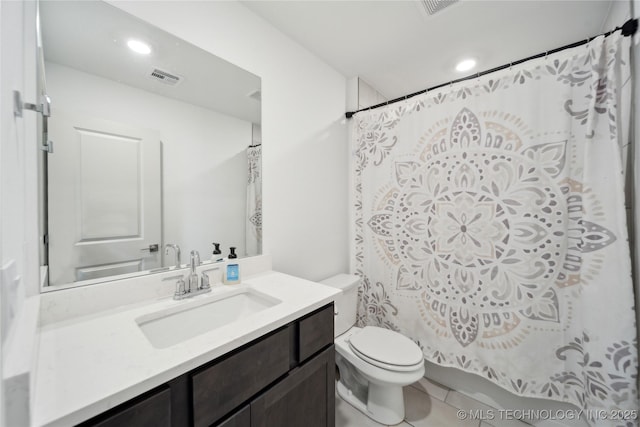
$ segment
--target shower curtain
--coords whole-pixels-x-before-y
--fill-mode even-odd
[[[429,361],[480,375],[518,395],[569,402],[588,410],[637,409],[637,347],[630,257],[625,215],[623,153],[628,138],[630,97],[629,40],[616,33],[608,38],[598,37],[589,44],[384,107],[354,116],[353,157],[355,220],[354,247],[356,271],[362,278],[357,319],[360,325],[374,325],[396,330],[415,340]],[[623,418],[602,420],[603,412],[584,412],[594,425],[638,425],[631,412]]]
[[[247,148],[247,208],[245,234],[247,256],[260,255],[262,247],[262,196],[261,192],[262,188],[261,153],[261,145],[251,146]]]

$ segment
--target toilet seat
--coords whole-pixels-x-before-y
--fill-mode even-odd
[[[375,366],[392,371],[414,371],[423,365],[423,355],[421,349],[412,341],[408,338],[396,332],[378,327],[367,326],[358,332],[349,337],[349,345],[352,351],[359,357],[365,361]]]

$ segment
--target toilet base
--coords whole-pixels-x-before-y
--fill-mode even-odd
[[[387,425],[394,425],[403,422],[405,413],[403,393],[403,388],[399,386],[385,385],[383,386],[369,382],[368,393],[368,401],[365,403],[360,400],[339,380],[337,386],[338,395],[344,400],[376,422]]]

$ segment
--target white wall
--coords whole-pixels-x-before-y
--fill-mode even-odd
[[[363,109],[375,105],[382,103],[388,100],[385,96],[381,94],[378,90],[362,79],[358,77],[358,109]]]
[[[26,297],[38,293],[38,249],[37,200],[37,151],[36,142],[37,114],[26,110],[22,117],[14,117],[13,90],[21,91],[24,102],[36,102],[35,66],[36,52],[36,39],[35,24],[23,29],[23,23],[35,23],[36,2],[2,2],[0,13],[0,234],[0,308],[2,368],[2,381],[0,387],[0,422],[9,425],[28,425],[28,411],[30,378],[29,371],[19,370],[13,362],[18,357],[29,365],[32,354],[21,354],[19,341],[33,341],[36,337],[21,337],[16,330],[19,325],[18,319],[24,309]]]
[[[31,236],[29,226],[33,225],[37,230],[37,223],[29,224],[31,217],[27,209],[33,201],[27,192],[33,189],[29,186],[37,181],[32,181],[24,169],[35,164],[36,156],[29,143],[29,126],[36,125],[36,117],[34,112],[25,111],[22,118],[13,116],[13,90],[21,91],[24,102],[35,102],[35,83],[31,85],[27,84],[25,63],[30,59],[35,59],[35,51],[32,58],[23,57],[24,46],[29,42],[23,34],[22,25],[26,13],[25,8],[21,3],[9,3],[2,8],[1,36],[2,68],[0,72],[1,102],[0,106],[2,126],[0,153],[1,168],[0,173],[0,206],[2,214],[0,218],[1,228],[0,269],[13,262],[15,266],[16,275],[21,277],[9,288],[9,284],[3,281],[0,289],[6,297],[8,291],[16,294],[16,305],[11,308],[15,311],[19,310],[19,302],[24,299],[26,292],[24,284],[31,279],[31,270],[28,266],[28,247],[32,242],[28,241]],[[8,315],[7,310],[3,310],[3,315]],[[5,332],[8,325],[3,322]]]
[[[344,118],[346,85],[346,78],[314,56],[238,2],[200,2],[196,1],[134,2],[111,1],[117,6],[261,77],[262,83],[263,192],[264,252],[272,255],[274,269],[316,281],[348,269],[348,195],[347,180],[348,148]]]
[[[165,2],[117,2],[119,7],[239,66],[262,77],[262,137],[267,148],[264,152],[264,250],[273,256],[275,269],[309,279],[320,279],[347,270],[347,146],[344,120],[345,104],[345,78],[327,65],[237,2],[204,2],[169,1]],[[0,11],[0,55],[0,138],[0,267],[15,260],[19,279],[15,295],[31,296],[39,292],[38,226],[37,211],[37,145],[35,113],[27,112],[23,119],[13,119],[12,90],[21,90],[26,102],[36,102],[35,2],[2,2]],[[1,314],[5,325],[8,311],[17,311],[21,305],[15,301],[7,304],[7,285],[3,282],[0,287]],[[6,420],[7,410],[7,393],[3,384],[0,426]],[[27,23],[28,27],[23,38],[23,23]],[[20,402],[25,409],[28,397]],[[6,342],[2,351],[3,359],[6,353]],[[21,422],[8,425],[28,425]]]
[[[217,112],[154,94],[54,63],[46,62],[47,88],[55,109],[50,120],[55,121],[55,111],[66,111],[158,131],[162,144],[163,228],[164,243],[178,244],[183,252],[183,263],[187,262],[189,250],[198,250],[202,260],[209,260],[212,250],[212,241],[221,242],[224,255],[228,253],[229,246],[236,246],[240,255],[244,254],[245,238],[246,174],[247,167],[246,148],[252,141],[252,124]],[[173,251],[164,264],[173,266]]]

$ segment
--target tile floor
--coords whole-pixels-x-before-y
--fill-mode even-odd
[[[485,410],[484,414],[493,408],[469,397],[423,378],[418,382],[404,388],[405,406],[405,420],[396,426],[404,427],[531,427],[526,423],[514,420],[492,420],[491,424],[485,421],[473,420],[463,420],[456,414],[460,410]],[[336,397],[336,427],[379,427],[382,425],[377,423],[338,397]]]

